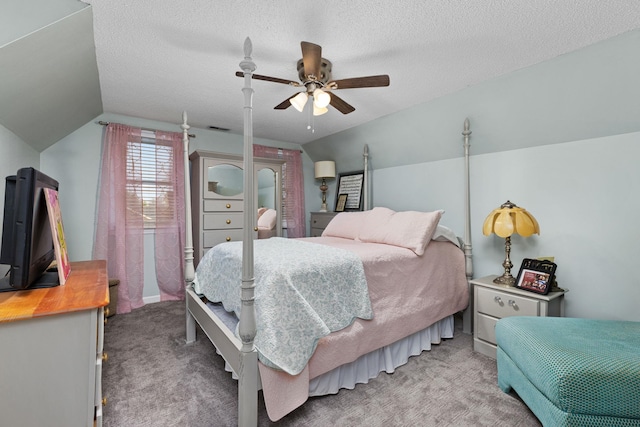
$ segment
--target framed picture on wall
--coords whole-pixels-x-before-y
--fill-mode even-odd
[[[363,193],[364,171],[343,173],[339,174],[336,195],[336,212],[339,202],[340,196],[347,194],[343,211],[358,211],[362,210],[363,202],[362,204]]]
[[[516,283],[516,287],[525,290],[545,295],[548,294],[551,289],[554,282],[554,277],[556,269],[556,264],[552,262],[544,260],[524,259],[522,262]]]
[[[342,193],[344,194],[339,194],[337,200],[335,210],[335,212],[342,212],[345,210],[346,204],[348,198],[348,194],[346,193]]]

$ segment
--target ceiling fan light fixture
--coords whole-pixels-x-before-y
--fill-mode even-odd
[[[291,104],[294,108],[300,112],[302,112],[307,101],[308,97],[307,93],[305,92],[301,92],[289,100]]]
[[[324,107],[318,107],[314,101],[313,108],[313,115],[315,116],[319,116],[324,114],[328,112],[328,108]]]
[[[331,99],[329,93],[328,93],[324,91],[319,88],[316,88],[313,93],[314,101],[314,105],[320,109],[325,108],[329,105]]]

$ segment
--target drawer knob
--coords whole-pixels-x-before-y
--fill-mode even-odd
[[[518,310],[518,306],[516,302],[513,300],[509,300],[507,304],[516,310]]]
[[[227,241],[231,241],[231,237],[226,237],[226,241],[229,242]]]
[[[108,356],[107,352],[103,352],[102,357],[101,357],[103,362],[107,362],[108,360]]]
[[[101,401],[102,405],[102,406],[106,406],[107,404],[107,398],[105,397],[103,397]]]
[[[494,301],[501,305],[503,305],[503,302],[501,298],[502,297],[496,296],[494,297]]]
[[[254,231],[258,232],[256,231],[258,231],[258,227],[254,227]]]
[[[109,307],[106,307],[104,311],[104,316],[108,317],[110,312],[109,309]]]
[[[227,219],[226,222],[226,224],[231,224],[231,220],[229,219]]]
[[[231,205],[230,204],[226,204],[226,208],[229,209],[231,208]]]

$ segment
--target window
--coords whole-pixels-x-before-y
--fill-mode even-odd
[[[141,142],[129,142],[127,146],[127,182],[126,186],[127,196],[127,223],[143,221],[145,229],[155,229],[157,223],[174,219],[175,194],[172,180],[174,163],[173,151],[169,142],[157,140],[154,131],[142,131]]]

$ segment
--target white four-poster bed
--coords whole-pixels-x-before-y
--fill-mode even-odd
[[[236,248],[241,266],[241,284],[234,289],[238,297],[236,334],[225,314],[227,310],[214,307],[203,298],[200,286],[206,287],[202,277],[211,278],[210,273],[200,274],[202,261],[198,266],[198,279],[194,269],[192,228],[188,125],[185,112],[181,127],[183,131],[185,175],[186,234],[185,238],[186,324],[186,341],[191,344],[196,338],[196,323],[205,332],[238,380],[238,426],[257,425],[258,391],[263,388],[267,413],[272,420],[277,420],[306,401],[308,396],[335,393],[341,388],[352,388],[357,383],[366,382],[382,371],[393,372],[394,368],[405,363],[407,358],[429,348],[431,344],[453,336],[453,314],[466,308],[469,301],[468,281],[472,275],[470,229],[469,184],[469,121],[464,122],[465,188],[465,238],[449,237],[450,241],[435,237],[446,234],[441,226],[435,227],[442,213],[428,213],[433,229],[428,242],[418,251],[381,244],[386,242],[361,243],[360,239],[341,235],[353,233],[353,223],[342,222],[343,227],[333,226],[334,233],[325,237],[296,239],[271,238],[253,242],[256,223],[256,209],[254,197],[252,114],[252,74],[256,67],[251,58],[251,40],[247,38],[244,45],[245,59],[239,64],[244,74],[244,199],[243,242]],[[274,362],[279,356],[266,355],[266,344],[257,343],[258,324],[255,300],[261,294],[254,281],[254,265],[260,266],[261,257],[254,257],[254,251],[271,241],[280,244],[288,240],[305,247],[307,241],[329,245],[331,251],[360,250],[361,245],[368,248],[359,255],[364,265],[365,286],[372,292],[371,317],[364,314],[353,315],[348,326],[330,329],[330,334],[315,341],[310,358],[302,369],[290,370]],[[375,296],[387,283],[387,272],[374,269],[392,268],[403,264],[403,270],[415,271],[414,276],[394,276],[394,286],[401,282],[409,282],[407,289],[393,290],[408,295],[403,306],[415,306],[415,313],[403,318],[398,315],[398,307],[386,309],[381,306],[383,297]],[[431,307],[423,293],[415,293],[416,285],[424,277],[442,284],[431,285],[444,295],[450,292],[451,303]],[[364,205],[366,214],[390,215],[394,211],[377,209],[369,211],[368,164],[368,148],[364,148]],[[402,324],[423,322],[418,331],[398,332],[392,340],[381,336]],[[440,257],[433,264],[447,264],[450,257],[453,264],[436,272],[426,271],[421,260],[428,256]],[[367,357],[382,358],[384,366],[362,375],[358,362],[367,363]],[[377,267],[367,264],[366,259],[381,257],[389,260]],[[463,312],[464,332],[470,332],[470,309]],[[279,251],[278,256],[294,263],[287,255]],[[335,383],[338,376],[348,378],[345,382]],[[397,354],[401,347],[404,355],[391,357],[389,353]],[[382,323],[385,316],[392,318],[388,323]],[[380,250],[394,250],[390,256]],[[429,305],[427,314],[422,311],[424,305]],[[214,248],[229,247],[231,242]],[[377,252],[370,255],[369,245]],[[363,307],[359,313],[365,313],[368,307]],[[441,255],[434,253],[441,250],[445,252]],[[380,346],[379,340],[388,340]]]

